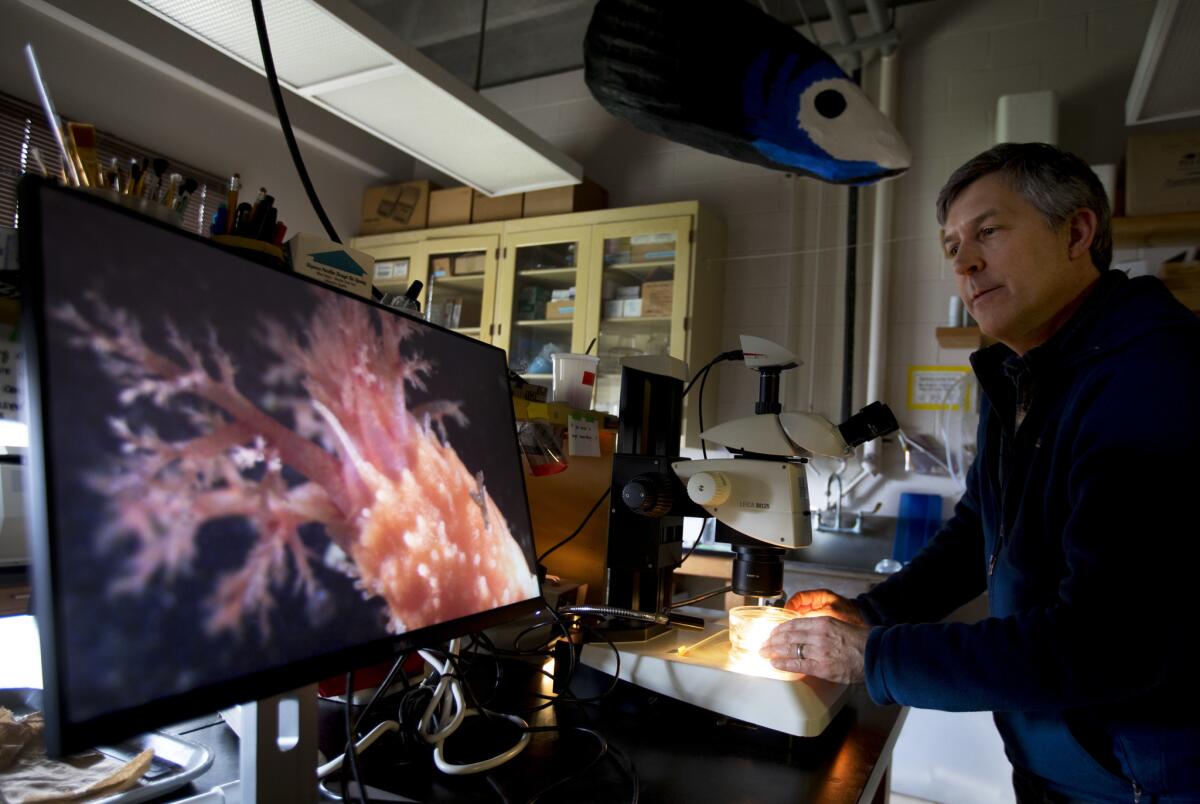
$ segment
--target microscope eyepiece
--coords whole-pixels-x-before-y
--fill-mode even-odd
[[[836,427],[849,448],[854,448],[873,439],[898,431],[899,425],[893,413],[886,404],[875,401]]]

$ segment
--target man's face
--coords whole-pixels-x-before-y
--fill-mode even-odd
[[[1014,191],[1000,174],[992,173],[972,182],[951,204],[943,231],[943,245],[946,258],[951,260],[959,294],[983,332],[1022,354],[1045,340],[1063,323],[1064,315],[1097,274],[1089,259],[1072,261],[1069,257],[1070,226],[1068,222],[1053,231],[1037,210]]]

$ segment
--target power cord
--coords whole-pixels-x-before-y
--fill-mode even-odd
[[[274,64],[261,0],[251,0],[260,47],[268,82],[282,131],[294,164],[309,199],[329,238],[337,244],[342,242],[322,206],[309,176],[296,142],[279,83]],[[233,215],[233,209],[228,212]]]
[[[433,670],[437,678],[436,684],[417,724],[417,734],[434,749],[433,755],[436,768],[449,775],[465,775],[488,771],[509,761],[523,751],[530,741],[527,722],[521,717],[511,714],[501,715],[522,729],[522,737],[514,746],[488,759],[470,763],[451,763],[444,756],[444,743],[461,725],[465,718],[483,714],[480,710],[466,707],[462,681],[453,671],[453,659],[457,658],[460,641],[454,638],[449,644],[446,660],[440,660],[432,651],[422,650],[417,652]]]
[[[580,523],[572,533],[550,548],[537,557],[537,563],[541,564],[545,558],[578,536],[603,501],[609,496],[611,489],[606,488],[602,494],[596,501]]]

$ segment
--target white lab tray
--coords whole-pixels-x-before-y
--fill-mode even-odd
[[[148,732],[112,746],[99,746],[95,749],[119,761],[126,761],[147,748],[154,748],[155,756],[150,769],[134,788],[105,798],[90,800],[94,804],[131,804],[156,798],[185,785],[208,770],[214,759],[212,751],[206,746],[172,735],[160,732]],[[0,705],[9,709],[19,716],[42,709],[42,691],[37,689],[1,689],[0,694]]]

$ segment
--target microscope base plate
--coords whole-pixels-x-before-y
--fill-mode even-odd
[[[815,737],[825,729],[840,709],[849,693],[847,686],[799,674],[774,670],[765,660],[755,656],[731,657],[727,620],[709,623],[703,632],[674,629],[645,641],[615,643],[620,655],[620,679],[667,696],[744,721],[801,737]],[[617,670],[616,658],[607,643],[584,644],[581,656],[583,664],[611,675]]]

